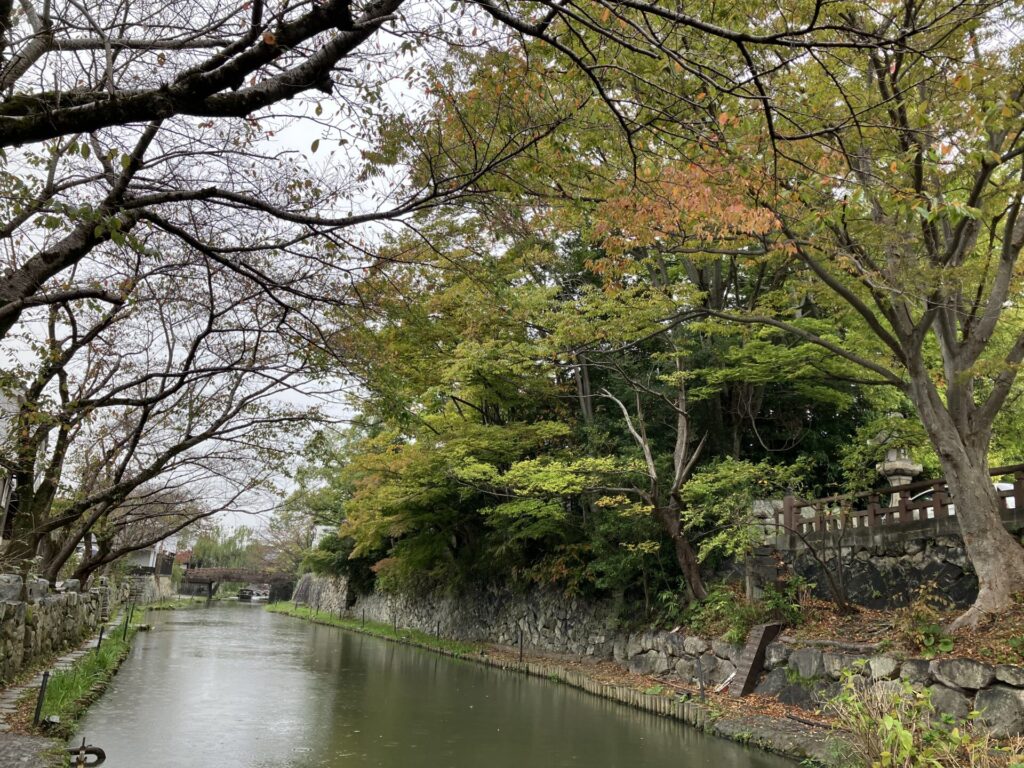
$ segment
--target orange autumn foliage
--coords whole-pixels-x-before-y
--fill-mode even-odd
[[[739,236],[763,236],[780,228],[780,223],[772,211],[764,207],[750,204],[752,190],[726,168],[710,169],[692,164],[664,168],[656,179],[637,185],[623,186],[599,208],[594,233],[610,256],[620,255],[632,249],[653,246],[670,239],[676,241],[693,240],[704,242]]]

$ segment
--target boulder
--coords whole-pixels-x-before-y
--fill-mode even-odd
[[[919,659],[917,660],[907,660],[902,663],[900,670],[900,678],[913,683],[925,684],[931,681],[930,666],[928,661]]]
[[[613,645],[613,657],[615,661],[622,662],[628,658],[626,652],[627,645],[625,637],[619,636],[616,639]]]
[[[776,697],[781,703],[798,707],[808,710],[816,710],[825,705],[828,701],[839,693],[842,685],[833,681],[820,681],[813,683],[803,681],[798,683],[792,683],[783,688]]]
[[[43,599],[48,594],[50,586],[49,582],[45,579],[33,577],[26,580],[26,590],[29,603]]]
[[[824,676],[825,670],[822,653],[816,649],[808,648],[802,648],[793,651],[790,655],[788,665],[802,678],[815,678]]]
[[[12,574],[0,574],[0,601],[19,601],[21,598],[21,593],[23,584],[23,580],[20,576]]]
[[[997,680],[1013,687],[1024,688],[1024,667],[1012,665],[997,665],[995,672],[995,676]]]
[[[734,645],[718,639],[712,641],[711,647],[715,655],[722,659],[733,661],[742,653],[742,646]]]
[[[670,670],[671,666],[666,655],[660,652],[651,650],[633,657],[627,663],[627,667],[631,672],[644,675],[653,674],[660,674]]]
[[[707,651],[710,646],[703,638],[695,635],[684,637],[683,647],[686,654],[694,656],[698,656]]]
[[[782,689],[776,696],[777,700],[782,703],[791,706],[795,706],[807,710],[813,710],[817,708],[818,704],[818,698],[815,690],[807,686],[796,684],[789,684]]]
[[[975,701],[975,709],[981,713],[980,719],[996,738],[1006,738],[1024,733],[1024,691],[1011,687],[997,684],[979,692]]]
[[[930,671],[933,677],[939,682],[951,688],[978,690],[986,687],[993,681],[995,674],[993,667],[984,663],[968,659],[944,659],[930,662]]]
[[[759,683],[755,689],[756,693],[764,696],[777,697],[781,691],[789,685],[789,681],[787,671],[784,667],[779,667],[770,671]]]
[[[731,661],[719,659],[713,671],[708,678],[710,684],[716,686],[725,682],[732,674],[736,672],[736,667]]]
[[[855,663],[859,657],[851,655],[839,653],[824,652],[822,655],[825,673],[831,678],[837,680],[842,679],[842,673],[847,670],[853,672],[857,670]]]
[[[949,715],[958,720],[964,720],[972,709],[971,700],[960,691],[940,684],[936,684],[929,687],[931,694],[931,702],[937,713]]]
[[[695,678],[695,662],[691,659],[685,658],[679,660],[675,663],[674,670],[675,674],[685,683],[691,683]]]
[[[661,648],[659,649],[671,657],[680,657],[685,655],[684,644],[684,638],[680,635],[676,633],[665,633],[662,638]]]
[[[765,669],[772,670],[785,664],[789,658],[791,651],[788,645],[778,642],[772,642],[766,647],[765,658]]]
[[[716,671],[720,662],[717,656],[713,652],[709,651],[700,656],[695,664],[695,671],[697,675],[701,677],[706,685],[712,685],[716,677]]]
[[[641,636],[637,634],[631,634],[627,639],[625,649],[625,658],[630,659],[642,653],[644,649],[643,649]]]
[[[870,659],[868,666],[873,680],[891,680],[897,677],[900,671],[900,664],[896,659],[885,656],[875,656]]]

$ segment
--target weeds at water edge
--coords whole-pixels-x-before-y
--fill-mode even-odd
[[[54,672],[49,678],[40,718],[43,723],[51,716],[59,717],[59,724],[47,728],[46,733],[66,739],[74,734],[78,721],[91,703],[98,698],[127,655],[137,629],[137,625],[130,625],[126,638],[122,639],[122,628],[113,629],[110,636],[105,637],[100,648],[91,650],[75,662],[70,668]],[[34,709],[37,694],[33,691],[21,700],[20,707],[23,711]]]
[[[355,631],[387,639],[396,640],[416,645],[447,652],[455,656],[466,656],[479,654],[483,647],[479,645],[437,637],[417,630],[398,627],[392,625],[356,619],[339,617],[335,614],[322,611],[316,611],[306,606],[300,606],[287,602],[270,603],[266,608],[268,611],[306,619],[313,622]]]

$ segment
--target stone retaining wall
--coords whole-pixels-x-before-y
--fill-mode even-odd
[[[0,602],[0,684],[9,681],[23,669],[62,650],[77,644],[94,632],[99,627],[101,596],[97,589],[89,593],[70,591],[59,594],[32,595],[28,602],[12,600],[9,593]],[[20,577],[4,576],[6,586],[14,587],[13,579],[17,579],[20,593]]]
[[[754,512],[763,533],[763,554],[746,563],[749,577],[752,564],[757,574],[747,593],[756,593],[762,581],[772,581],[778,575],[773,572],[776,558],[780,556],[789,569],[815,583],[818,596],[831,600],[821,563],[808,551],[811,546],[827,564],[830,571],[844,582],[849,599],[856,604],[874,608],[888,608],[906,605],[923,584],[932,583],[958,607],[967,607],[976,599],[978,587],[977,577],[968,559],[956,517],[928,518],[870,527],[850,527],[820,532],[808,532],[802,538],[775,527],[782,510],[782,501],[759,501],[754,503]],[[1024,507],[1001,511],[1004,526],[1024,541],[1024,511]]]
[[[592,603],[555,592],[535,592],[524,594],[502,589],[482,589],[474,593],[455,596],[432,594],[418,596],[375,593],[353,599],[348,593],[345,580],[306,574],[296,587],[294,600],[337,614],[348,604],[348,615],[386,624],[396,623],[400,626],[455,639],[517,645],[522,634],[524,648],[548,652],[603,657],[611,656],[614,643],[615,611],[610,601]]]
[[[776,698],[783,703],[811,710],[816,710],[840,692],[844,670],[854,673],[860,685],[902,686],[904,680],[916,688],[928,688],[937,711],[960,719],[977,710],[995,735],[1000,737],[1024,733],[1024,667],[1012,665],[991,665],[967,659],[901,660],[883,655],[870,656],[793,646],[784,642],[774,642],[767,647],[765,662],[766,672],[754,692]],[[621,638],[615,642],[615,658],[632,671],[641,674],[670,676],[685,684],[695,685],[699,671],[706,685],[715,686],[725,681],[734,671],[742,647],[693,635],[664,632],[646,632]]]
[[[521,632],[526,650],[614,659],[634,673],[668,678],[687,686],[718,687],[733,674],[743,647],[682,632],[648,631],[627,634],[617,631],[613,606],[607,602],[593,604],[547,591],[524,595],[497,589],[457,597],[374,594],[357,598],[352,605],[345,580],[306,574],[296,588],[295,599],[325,611],[421,631],[449,638],[516,646]],[[966,659],[902,660],[883,655],[861,656],[852,653],[799,647],[778,640],[767,647],[764,673],[755,692],[810,710],[816,710],[840,691],[843,670],[852,670],[863,685],[895,686],[905,681],[919,688],[930,688],[936,710],[960,718],[977,709],[996,735],[1024,734],[1024,666],[990,665]]]
[[[922,586],[928,584],[941,585],[941,594],[958,607],[967,607],[975,600],[978,588],[977,577],[967,557],[960,535],[952,535],[924,538],[893,537],[886,543],[860,546],[852,545],[821,551],[832,572],[837,573],[836,558],[841,558],[843,579],[849,599],[856,604],[882,609],[903,606],[915,597]],[[821,565],[804,549],[780,553],[792,570],[815,584],[818,596],[831,599]]]

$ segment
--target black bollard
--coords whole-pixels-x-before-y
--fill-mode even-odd
[[[43,672],[43,675],[40,686],[33,718],[33,727],[38,726],[41,713],[45,697],[46,690],[50,674],[48,670]]]
[[[101,625],[101,629],[100,630],[97,644],[96,649],[99,650],[101,646],[105,629],[105,625]]]
[[[521,628],[519,631],[519,663],[523,662],[524,655],[523,632]]]

